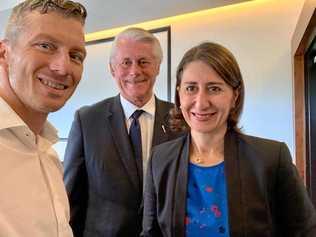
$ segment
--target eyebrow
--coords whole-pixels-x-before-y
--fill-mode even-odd
[[[224,82],[207,82],[206,85],[224,85]],[[182,83],[186,84],[198,84],[198,82],[194,81],[189,81],[185,82]]]
[[[44,40],[48,40],[56,44],[60,44],[60,41],[56,38],[52,36],[47,34],[42,33],[37,35],[29,42],[33,42],[37,40],[44,39]],[[77,51],[81,53],[82,53],[85,58],[87,53],[85,48],[83,47],[78,47],[76,46],[70,49],[73,50]]]

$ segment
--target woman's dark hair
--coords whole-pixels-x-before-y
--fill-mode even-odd
[[[216,43],[208,42],[199,44],[198,46],[192,48],[186,52],[177,68],[176,77],[175,106],[170,112],[170,125],[171,129],[176,131],[187,130],[188,127],[184,120],[182,113],[180,109],[180,102],[178,89],[180,88],[181,81],[183,73],[187,65],[191,63],[191,62],[200,61],[204,63],[210,67],[230,86],[231,86],[234,91],[238,91],[238,97],[236,101],[235,106],[230,112],[227,123],[229,129],[233,129],[239,132],[239,128],[237,126],[243,107],[244,101],[244,85],[240,69],[236,60],[232,53],[224,47]]]

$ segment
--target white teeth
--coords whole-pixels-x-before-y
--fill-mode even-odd
[[[63,85],[58,83],[54,83],[54,82],[42,79],[39,80],[43,83],[43,84],[47,86],[58,90],[62,90],[66,88],[67,87]]]

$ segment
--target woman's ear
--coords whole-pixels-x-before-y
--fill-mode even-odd
[[[233,91],[233,101],[232,108],[235,108],[237,100],[238,100],[240,93],[240,88],[239,87],[237,88]]]

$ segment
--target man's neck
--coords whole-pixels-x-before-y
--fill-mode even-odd
[[[139,108],[143,107],[145,105],[149,102],[153,95],[149,96],[151,97],[141,98],[136,98],[131,101],[132,100],[126,99],[124,96],[125,100],[127,100],[128,101]]]
[[[12,97],[7,96],[7,95],[0,90],[0,95],[9,105],[16,113],[25,123],[32,131],[35,134],[39,134],[42,130],[45,123],[47,119],[48,114],[37,112],[35,112],[27,107],[19,101],[13,100]]]

